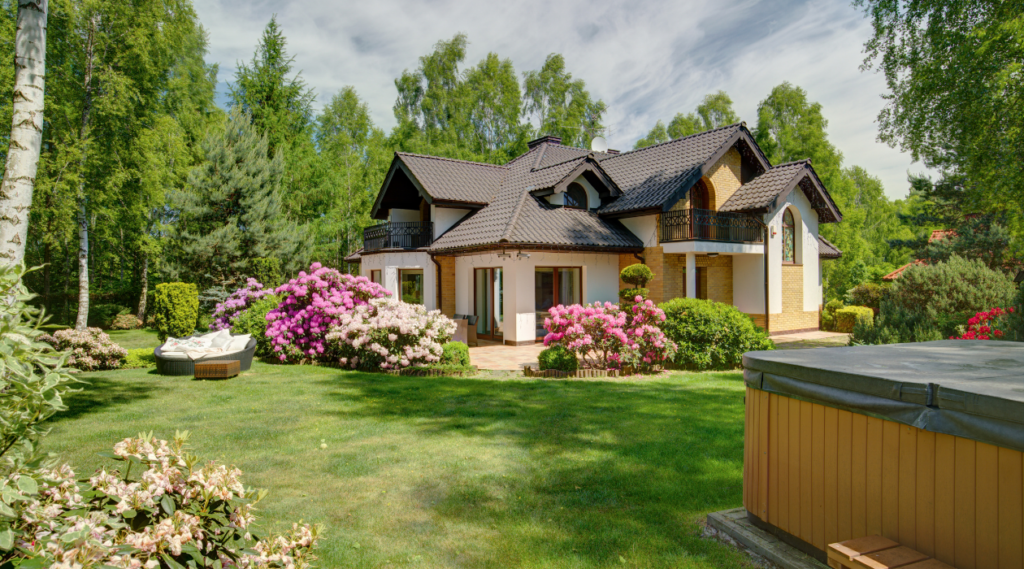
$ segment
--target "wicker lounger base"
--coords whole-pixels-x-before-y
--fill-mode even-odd
[[[240,371],[250,370],[256,346],[256,340],[251,338],[244,351],[223,355],[213,355],[198,360],[182,359],[170,359],[163,356],[159,347],[154,350],[154,354],[157,366],[157,371],[160,375],[173,376],[195,376],[195,363],[206,361],[226,361],[230,360],[239,361]]]

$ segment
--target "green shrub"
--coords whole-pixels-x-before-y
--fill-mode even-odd
[[[281,271],[281,263],[279,259],[275,258],[254,258],[250,260],[249,274],[268,289],[272,290],[283,283],[284,279]]]
[[[947,338],[957,333],[957,328],[978,312],[989,310],[994,307],[1005,307],[1010,305],[1016,293],[1016,287],[1009,276],[989,268],[981,260],[967,260],[954,255],[948,261],[929,265],[913,265],[905,270],[888,291],[884,304],[913,313],[930,316],[932,320],[930,326],[938,329],[942,337]]]
[[[268,358],[274,353],[270,340],[266,335],[267,322],[266,315],[280,305],[281,297],[271,295],[256,301],[244,312],[237,316],[233,322],[232,332],[236,334],[250,334],[257,342],[255,354],[262,358]]]
[[[120,367],[120,369],[138,369],[151,368],[155,367],[156,363],[153,348],[139,348],[137,349],[129,349],[125,360]]]
[[[619,291],[619,296],[625,306],[631,305],[635,303],[636,296],[639,296],[643,299],[647,299],[649,295],[649,289],[645,288],[627,288]]]
[[[1024,283],[1020,283],[1016,299],[1013,304],[1014,313],[1007,317],[1007,339],[1022,342],[1024,342]]]
[[[110,328],[113,322],[118,315],[126,314],[130,313],[130,308],[116,304],[97,304],[89,307],[88,326],[93,327],[106,328]]]
[[[826,304],[822,313],[822,328],[828,331],[835,331],[836,329],[837,311],[845,307],[844,303],[841,300],[835,299],[830,301]]]
[[[169,337],[186,337],[195,333],[198,317],[199,302],[196,284],[186,283],[163,283],[156,286],[153,309],[154,317],[154,323],[161,341]]]
[[[622,281],[636,288],[644,289],[650,281],[656,276],[649,267],[640,263],[628,266],[621,271],[620,276]]]
[[[130,330],[137,329],[142,327],[142,321],[138,319],[136,315],[125,313],[127,314],[120,314],[116,316],[110,326],[111,329],[116,330]]]
[[[444,344],[442,347],[443,352],[441,359],[440,364],[444,366],[469,366],[470,362],[469,347],[463,342],[452,341]]]
[[[880,307],[880,312],[873,324],[866,321],[856,321],[851,338],[850,345],[872,345],[931,341],[945,339],[935,324],[936,319],[934,313],[928,310],[921,312],[916,312],[908,310],[883,300]]]
[[[666,313],[666,320],[661,326],[666,335],[679,346],[674,362],[683,368],[701,370],[738,368],[742,363],[742,356],[745,352],[774,349],[774,345],[765,331],[757,327],[751,318],[731,305],[708,300],[689,298],[677,298],[658,305]]]
[[[888,288],[887,286],[883,286],[875,283],[862,283],[849,290],[847,294],[847,300],[850,306],[865,306],[871,308],[876,316],[879,312],[880,308],[880,303]]]
[[[836,331],[840,332],[851,333],[858,322],[863,322],[869,325],[873,325],[874,316],[874,312],[870,307],[862,306],[850,306],[837,311],[836,327]]]
[[[576,355],[561,345],[556,345],[541,351],[538,357],[540,371],[549,369],[571,373],[577,371],[579,366]]]

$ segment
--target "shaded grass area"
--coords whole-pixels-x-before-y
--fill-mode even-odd
[[[107,330],[106,332],[114,342],[127,349],[152,348],[158,347],[161,343],[158,338],[157,330],[143,329],[135,330]]]
[[[222,383],[163,377],[144,370],[81,374],[92,385],[67,399],[71,409],[57,418],[45,449],[58,452],[86,474],[104,462],[95,455],[118,440],[144,430],[169,438],[176,429],[190,429],[195,454],[228,462],[244,469],[247,484],[272,491],[259,512],[264,526],[279,529],[298,519],[327,525],[321,550],[321,567],[568,567],[744,567],[745,557],[722,544],[700,538],[700,521],[708,512],[740,506],[742,491],[743,384],[741,374],[677,374],[645,382],[552,381],[394,377],[310,367],[255,365],[252,371]]]

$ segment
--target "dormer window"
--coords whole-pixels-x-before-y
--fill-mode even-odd
[[[588,208],[587,191],[581,184],[574,182],[569,184],[564,194],[564,207],[569,208],[587,210]]]

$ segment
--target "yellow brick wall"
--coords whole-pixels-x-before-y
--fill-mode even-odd
[[[753,320],[755,324],[759,327],[763,329],[765,328],[765,318],[763,313],[759,314],[748,314]]]
[[[455,298],[456,282],[455,257],[437,257],[437,260],[440,265],[441,279],[441,312],[447,316],[452,317],[456,312],[456,302]]]
[[[713,191],[711,196],[712,208],[717,211],[741,186],[741,156],[735,148],[731,148],[709,171],[707,177],[711,182],[710,186]]]
[[[713,258],[705,255],[698,255],[695,260],[697,267],[706,269],[701,272],[701,288],[706,291],[709,300],[733,304],[733,272],[732,257],[725,255]],[[686,266],[686,254],[670,254],[664,256],[665,278],[664,292],[666,300],[674,298],[684,297],[685,282],[684,273]]]
[[[777,332],[794,330],[817,329],[819,322],[819,316],[818,311],[803,311],[804,294],[803,266],[782,264],[782,314],[771,314],[770,323],[770,332]]]
[[[646,265],[652,270],[655,276],[653,280],[648,284],[649,294],[649,299],[655,303],[659,303],[666,300],[665,291],[665,281],[666,277],[665,256],[663,252],[663,247],[653,247],[645,248],[643,255],[646,261]]]

